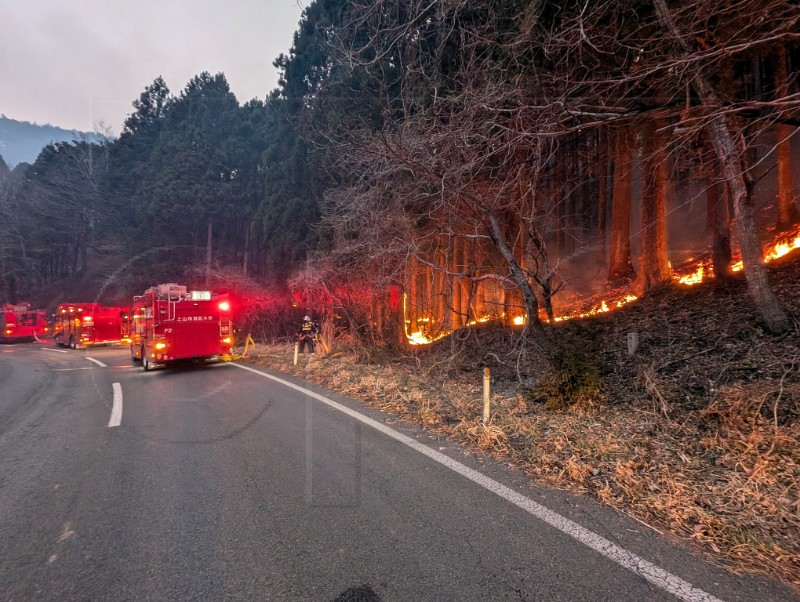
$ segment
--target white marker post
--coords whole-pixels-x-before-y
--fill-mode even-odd
[[[627,351],[629,356],[634,355],[638,349],[639,345],[639,334],[635,332],[627,333]]]
[[[490,417],[490,370],[488,367],[484,368],[483,381],[483,422],[484,426],[488,424]]]
[[[298,362],[299,350],[299,342],[296,342],[294,346],[294,358],[293,362],[295,366],[296,366]]]

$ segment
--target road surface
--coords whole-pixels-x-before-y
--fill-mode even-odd
[[[322,601],[497,600],[800,600],[796,591],[765,578],[733,575],[697,557],[679,544],[588,499],[530,486],[521,475],[373,410],[309,384],[242,363],[143,372],[124,349],[63,350],[45,344],[0,345],[0,600],[318,600]]]

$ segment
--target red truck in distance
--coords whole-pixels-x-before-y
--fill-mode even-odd
[[[141,361],[145,372],[156,365],[168,365],[183,360],[203,361],[229,355],[233,344],[233,328],[231,316],[231,305],[227,295],[214,294],[210,291],[189,291],[186,287],[172,282],[151,287],[145,291],[143,295],[134,297],[132,306],[131,357],[134,362]]]
[[[54,327],[54,339],[57,344],[75,349],[81,346],[92,346],[97,345],[129,342],[130,316],[130,308],[122,306],[105,306],[95,303],[66,303],[58,306],[56,313]]]
[[[6,305],[0,308],[0,342],[4,343],[17,342],[30,342],[48,333],[47,314],[46,310],[32,310],[29,305],[23,304],[16,305]]]

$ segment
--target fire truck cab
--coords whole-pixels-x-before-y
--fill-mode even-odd
[[[104,306],[94,303],[66,303],[58,306],[55,317],[54,332],[54,338],[56,343],[61,346],[68,346],[73,349],[84,346],[119,343],[128,341],[128,335],[130,316],[129,308],[121,306]]]
[[[189,291],[186,287],[171,282],[151,287],[145,291],[143,295],[134,297],[132,306],[131,355],[133,362],[141,361],[145,372],[155,365],[174,363],[181,360],[193,360],[202,361],[230,354],[233,343],[233,332],[230,303],[227,295],[220,295],[207,291]]]
[[[45,310],[35,310],[25,303],[18,305],[7,305],[0,308],[0,342],[17,342],[34,341],[38,336],[45,335],[49,330],[47,322],[47,314]]]

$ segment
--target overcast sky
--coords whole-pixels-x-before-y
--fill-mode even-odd
[[[91,132],[96,122],[104,122],[118,136],[125,117],[133,111],[131,104],[159,74],[176,96],[193,76],[205,71],[212,73],[223,72],[240,104],[254,98],[264,99],[277,84],[277,73],[271,62],[281,53],[288,53],[306,0],[0,0],[0,112],[10,118]]]

